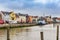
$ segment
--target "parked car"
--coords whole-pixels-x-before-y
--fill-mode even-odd
[[[0,24],[4,24],[4,20],[0,20]]]
[[[40,20],[36,23],[39,25],[45,25],[46,24],[45,20]]]

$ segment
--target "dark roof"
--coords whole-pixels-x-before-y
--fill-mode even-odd
[[[18,13],[19,16],[28,16],[28,14],[24,14]]]
[[[18,16],[20,15],[16,14],[15,13],[16,17],[20,17]]]
[[[17,17],[18,16],[28,16],[28,14],[27,14],[15,13]],[[9,15],[11,12],[1,11],[4,15],[7,14]]]
[[[10,12],[2,11],[1,11],[3,14],[8,14],[9,16]]]
[[[57,19],[57,17],[53,17],[53,19]]]
[[[31,16],[34,18],[38,18],[38,16]]]

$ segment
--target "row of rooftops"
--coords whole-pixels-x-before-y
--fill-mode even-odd
[[[27,14],[15,13],[17,17],[20,16],[31,16],[29,15]],[[9,15],[11,12],[1,11],[4,15]],[[38,18],[38,16],[32,16],[34,18]],[[14,12],[12,10],[13,14]]]
[[[15,13],[16,15],[27,16],[29,14],[27,14]],[[8,15],[12,12],[1,11],[3,14],[8,14]]]
[[[15,13],[17,17],[20,15],[20,16],[30,16],[34,18],[38,18],[38,16],[32,16],[27,14]],[[4,15],[9,15],[10,13],[14,11],[8,12],[7,11],[1,11]],[[60,20],[60,18],[57,17],[53,17],[53,19],[57,19]],[[44,18],[50,17],[51,18],[51,16],[45,16],[45,17],[42,17],[44,19]],[[41,18],[41,17],[40,18]]]

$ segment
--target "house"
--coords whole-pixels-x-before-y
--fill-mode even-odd
[[[3,21],[4,16],[2,12],[0,10],[0,19],[2,19]]]
[[[60,18],[56,18],[55,21],[56,22],[60,22]]]
[[[2,11],[0,12],[4,15],[3,16],[2,15],[3,19],[5,22],[10,20],[10,15],[9,17],[10,12]]]
[[[47,16],[46,15],[45,20],[47,23],[52,23],[53,19],[52,20],[51,16]]]
[[[26,21],[28,23],[32,23],[32,16],[29,15],[25,17],[27,18]]]
[[[16,16],[14,12],[11,12],[1,11],[4,16],[3,15],[3,20],[7,23],[11,23],[11,22],[16,20]]]
[[[27,23],[37,23],[38,19],[38,16],[32,16],[28,15],[27,17],[27,21],[26,19]]]
[[[10,12],[10,14],[9,15],[11,20],[16,20],[16,14],[14,12]]]
[[[3,20],[4,18],[4,20],[9,22],[10,23],[15,23],[19,22],[22,23],[26,23],[26,16],[29,14],[25,14],[17,13],[12,12],[14,11],[10,12],[1,11],[4,16]]]
[[[56,17],[51,18],[53,19],[53,22],[58,22],[56,21],[57,17]]]
[[[0,10],[0,24],[4,24],[4,19],[3,21],[4,16],[2,12]]]
[[[17,14],[19,17],[17,19],[18,22],[21,23],[26,23],[26,18],[27,20],[26,16],[29,14],[25,14],[17,13]]]
[[[0,12],[0,19],[2,19],[2,14]]]
[[[37,23],[38,19],[39,19],[38,16],[32,16],[32,23]]]

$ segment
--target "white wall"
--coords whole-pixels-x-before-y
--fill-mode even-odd
[[[20,23],[21,22],[21,18],[23,22],[26,22],[26,16],[19,16],[19,18],[17,19]]]

